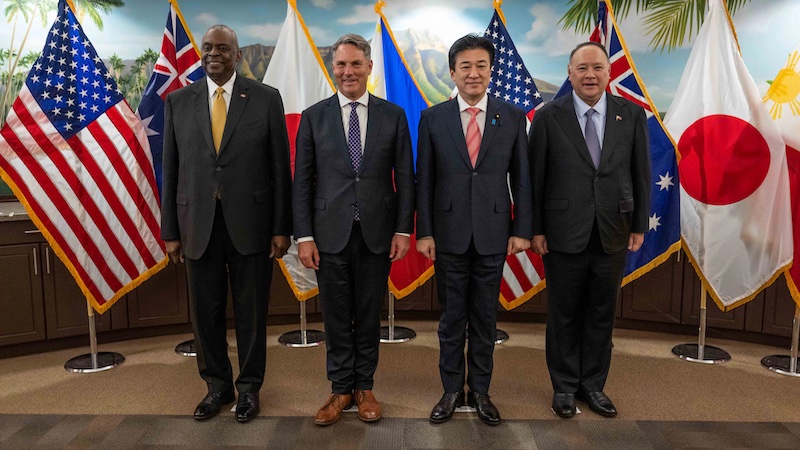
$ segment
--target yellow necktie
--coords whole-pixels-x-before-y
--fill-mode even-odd
[[[221,86],[216,89],[216,97],[213,104],[211,117],[212,135],[216,152],[219,153],[221,142],[226,121],[226,116],[227,114],[225,102],[223,96],[224,90]]]

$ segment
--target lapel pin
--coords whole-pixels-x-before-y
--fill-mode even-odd
[[[621,121],[623,120],[621,116],[620,115],[616,115],[615,120],[617,121]]]
[[[497,113],[493,119],[492,118],[491,125],[494,126],[499,126],[500,124],[500,115],[498,114]]]

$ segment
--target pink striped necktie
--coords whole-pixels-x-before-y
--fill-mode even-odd
[[[470,114],[470,119],[467,126],[466,136],[466,140],[468,152],[473,169],[476,165],[481,143],[482,137],[476,118],[477,114],[481,111],[479,108],[472,107],[465,110]]]

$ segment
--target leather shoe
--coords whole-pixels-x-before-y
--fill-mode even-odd
[[[235,397],[233,392],[209,392],[198,405],[195,410],[193,416],[197,420],[207,420],[217,415],[220,411],[221,407],[234,401]]]
[[[465,401],[465,396],[463,391],[459,391],[460,392],[445,393],[440,400],[434,407],[430,415],[430,422],[437,424],[449,421],[452,417],[456,408],[464,405]]]
[[[240,393],[236,409],[236,420],[241,423],[246,423],[252,419],[260,412],[259,401],[259,395],[256,391],[255,393]]]
[[[552,406],[553,411],[561,418],[572,418],[576,414],[575,399],[575,393],[555,392],[553,397]]]
[[[485,393],[479,393],[470,391],[468,394],[468,406],[476,408],[479,419],[485,424],[495,426],[500,424],[501,420],[499,412],[495,406],[491,401],[489,395]]]
[[[597,414],[607,417],[614,417],[617,415],[617,411],[611,400],[601,391],[597,391],[593,392],[578,392],[578,399],[586,402],[591,410]]]
[[[342,411],[352,406],[353,404],[353,398],[352,394],[347,394],[331,393],[325,404],[319,409],[314,418],[315,425],[324,426],[330,425],[336,422],[340,419]]]
[[[359,419],[365,422],[375,422],[381,418],[381,406],[373,394],[372,390],[361,390],[355,389],[353,395],[355,403],[358,408],[358,415]]]

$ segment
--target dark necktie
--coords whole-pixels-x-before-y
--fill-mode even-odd
[[[597,112],[593,109],[589,109],[585,114],[587,119],[585,130],[585,141],[595,168],[597,169],[600,163],[601,147],[596,127],[592,117]]]
[[[358,174],[362,160],[361,137],[360,125],[357,113],[358,102],[350,102],[351,110],[349,119],[348,134],[348,146],[349,152],[355,173]],[[360,220],[360,216],[357,203],[354,210],[354,220]]]

